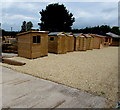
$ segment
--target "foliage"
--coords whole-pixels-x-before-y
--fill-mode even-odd
[[[30,21],[28,22],[27,23],[27,31],[31,30],[33,26],[32,22]]]
[[[27,30],[26,27],[26,21],[23,21],[23,23],[21,27],[21,32],[25,32]]]
[[[63,4],[61,5],[57,3],[53,4],[49,4],[48,7],[47,5],[45,10],[42,9],[42,11],[40,11],[41,17],[41,23],[37,24],[40,25],[41,30],[56,31],[70,31],[71,29],[71,27],[73,23],[75,20],[75,18],[74,18],[72,13],[69,12]]]
[[[21,27],[21,32],[23,32],[31,30],[33,26],[32,22],[30,20],[29,22],[23,21],[23,23]]]
[[[115,26],[111,28],[113,29],[110,31],[116,34],[119,34],[120,36],[120,32],[119,27]]]
[[[102,26],[88,27],[87,27],[83,29],[73,29],[72,32],[75,33],[91,33],[95,34],[106,35],[107,32],[111,32],[114,33],[118,35],[120,35],[120,32],[119,27],[113,26],[115,27],[111,27],[107,25],[100,25]]]

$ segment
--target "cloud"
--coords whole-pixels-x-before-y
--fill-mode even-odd
[[[100,15],[102,16],[90,17],[81,17],[77,18],[75,24],[74,22],[73,28],[82,28],[95,26],[102,25],[116,26],[117,26],[118,22],[118,18],[116,17],[109,16],[109,17],[104,16]]]
[[[37,18],[27,16],[21,15],[12,15],[14,16],[10,16],[9,19],[12,20],[18,19],[27,20],[35,20]]]
[[[118,3],[114,2],[110,3],[106,2],[70,2],[59,2],[61,3],[65,5],[65,6],[69,11],[69,12],[73,13],[73,14],[75,18],[75,22],[73,26],[73,28],[82,28],[88,26],[92,26],[106,24],[113,26],[113,25],[117,25],[118,19],[118,13],[117,9]],[[6,29],[10,29],[10,26],[13,26],[15,30],[20,30],[20,27],[22,23],[24,20],[28,21],[32,21],[35,28],[37,27],[38,29],[38,22],[40,22],[40,16],[39,11],[40,11],[46,7],[49,3],[54,3],[52,2],[14,2],[17,0],[9,0],[13,2],[10,4],[9,2],[7,5],[2,8],[2,17],[4,21],[2,22],[3,24],[3,28]]]
[[[110,11],[110,13],[116,10],[116,9],[117,8],[113,7],[111,8],[110,8],[102,10],[102,12],[107,13],[109,13]]]
[[[5,0],[1,2],[118,2],[120,0],[37,0],[31,1],[33,0],[29,1],[31,0]]]

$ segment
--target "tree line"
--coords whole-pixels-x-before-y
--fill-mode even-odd
[[[103,35],[106,35],[107,32],[111,32],[115,34],[120,35],[120,30],[118,26],[115,26],[111,27],[107,25],[100,25],[102,26],[88,27],[87,27],[83,29],[76,29],[70,30],[74,33],[87,33],[85,34],[90,33]]]
[[[106,35],[107,32],[111,32],[116,34],[119,35],[120,35],[120,31],[119,27],[115,26],[111,27],[107,25],[100,25],[102,26],[88,27],[81,29],[72,29],[68,32],[79,33],[87,33],[85,34],[90,33],[103,35]],[[11,31],[13,32],[9,31],[2,30],[2,35],[5,36],[17,36],[15,35],[19,33],[22,31]],[[37,30],[39,30],[38,28]]]

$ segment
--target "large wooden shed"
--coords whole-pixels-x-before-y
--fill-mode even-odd
[[[48,31],[28,31],[26,32],[25,32],[17,34],[18,38],[18,55],[21,57],[30,58],[30,59],[39,57],[43,56],[47,56],[48,54]]]
[[[74,45],[74,50],[76,51],[80,51],[84,50],[85,52],[86,48],[86,36],[84,34],[80,33],[76,33],[75,35],[74,33],[74,40],[75,38]]]
[[[74,37],[72,33],[71,32],[69,33],[65,33],[67,37],[67,52],[73,52],[74,50]]]
[[[86,37],[86,49],[88,50],[92,50],[93,48],[93,37],[92,36],[88,34],[84,34]]]
[[[59,54],[63,54],[67,53],[67,36],[63,33],[65,32],[52,32],[48,34],[48,52]]]
[[[111,37],[112,41],[110,43],[111,46],[120,46],[120,36],[110,32],[106,33],[106,34],[109,38],[110,39]]]
[[[116,37],[112,37],[112,43],[109,45],[114,46],[120,46],[120,36]]]
[[[88,34],[91,35],[93,38],[93,49],[99,49],[104,47],[105,45],[104,46],[105,42],[105,38],[106,37],[95,34]]]

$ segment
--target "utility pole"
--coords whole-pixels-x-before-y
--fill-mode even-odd
[[[12,32],[13,27],[11,27],[11,32]],[[11,38],[12,38],[12,35],[11,35]],[[11,33],[11,34],[13,34]]]
[[[14,27],[11,27],[11,33],[13,28]]]

